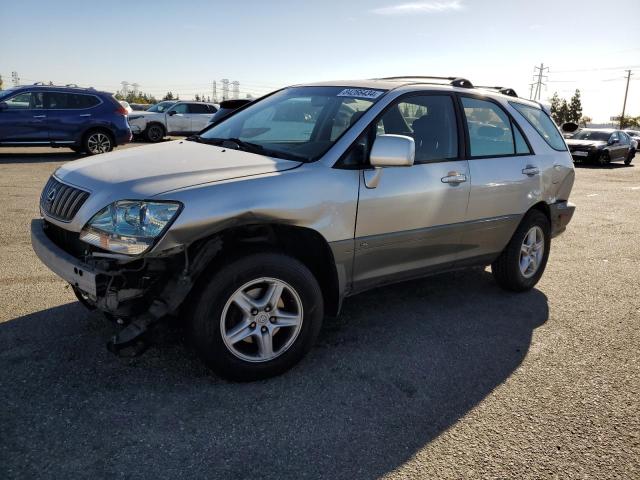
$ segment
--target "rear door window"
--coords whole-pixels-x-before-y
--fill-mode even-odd
[[[189,104],[189,113],[200,114],[208,114],[210,113],[207,107],[207,105],[203,104]]]
[[[562,151],[566,151],[566,145],[562,136],[552,119],[541,109],[515,102],[509,102],[533,127],[544,140],[550,146],[555,150]]]
[[[47,104],[47,109],[62,109],[66,110],[75,109],[86,109],[97,105],[101,102],[96,96],[92,95],[57,92],[46,92]]]
[[[492,102],[468,97],[461,97],[469,135],[470,157],[486,157],[516,155],[516,147],[511,122],[507,114],[497,105]]]

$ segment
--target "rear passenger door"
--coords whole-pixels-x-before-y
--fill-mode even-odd
[[[206,127],[209,121],[213,114],[209,110],[209,106],[203,103],[193,103],[189,105],[189,110],[191,118],[191,132],[198,132]]]
[[[471,185],[463,241],[464,247],[461,259],[474,263],[501,251],[510,239],[518,224],[523,213],[529,208],[532,198],[536,198],[541,187],[540,174],[542,168],[517,124],[499,104],[486,98],[467,95],[459,96],[464,118]]]
[[[419,94],[402,98],[391,105],[373,127],[373,135],[394,134],[411,136],[415,140],[416,152],[414,165],[410,167],[389,167],[382,169],[377,186],[367,182],[376,171],[363,169],[360,183],[355,240],[354,291],[393,281],[420,275],[452,265],[456,260],[462,247],[462,232],[469,195],[469,177],[468,162],[464,157],[454,96],[445,94]]]
[[[82,134],[94,122],[93,113],[93,108],[100,104],[102,101],[94,95],[87,94],[60,92],[45,92],[45,102],[47,121],[49,128],[49,139],[55,143],[70,144],[79,141]]]

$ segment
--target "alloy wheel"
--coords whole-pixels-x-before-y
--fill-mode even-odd
[[[272,360],[286,352],[294,343],[300,332],[303,320],[303,312],[302,301],[293,287],[279,279],[264,277],[247,282],[233,293],[226,303],[220,319],[220,331],[225,345],[232,354],[241,359],[250,362],[266,362]]]
[[[149,138],[152,142],[156,142],[161,140],[163,136],[163,132],[161,128],[158,126],[151,126],[149,129],[148,136]]]
[[[523,242],[521,246],[519,262],[520,270],[521,274],[526,278],[530,278],[535,275],[543,259],[545,243],[544,234],[542,230],[539,226],[533,226],[527,233],[524,238]]]
[[[100,132],[97,132],[90,135],[87,141],[87,148],[92,154],[96,154],[105,153],[111,150],[111,141],[108,135]]]

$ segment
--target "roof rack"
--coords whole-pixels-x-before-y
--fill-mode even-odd
[[[519,97],[518,96],[514,89],[506,87],[496,86],[478,86],[475,88],[480,88],[484,89],[495,90],[502,94],[509,96],[515,97]]]
[[[377,79],[379,80],[401,80],[420,79],[443,80],[448,81],[450,85],[458,87],[467,88],[474,88],[473,84],[468,80],[464,78],[460,77],[450,77],[430,76],[408,75],[409,76],[405,76],[385,77]]]

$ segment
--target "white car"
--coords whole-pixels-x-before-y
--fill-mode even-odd
[[[122,100],[118,102],[127,110],[127,115],[129,115],[131,114],[133,110],[129,103],[125,101]]]
[[[158,142],[168,135],[190,135],[199,131],[206,127],[213,114],[217,111],[217,107],[211,103],[180,101],[163,101],[144,111],[137,111],[128,117],[129,122],[133,135],[143,135],[148,142]]]

